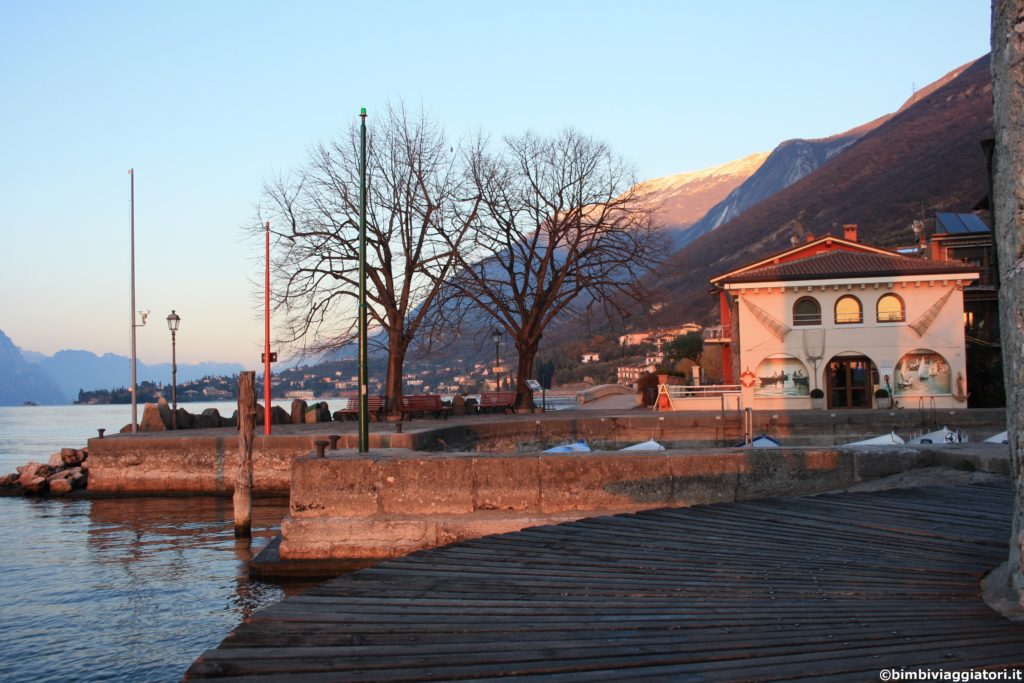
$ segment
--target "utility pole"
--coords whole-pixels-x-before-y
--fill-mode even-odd
[[[134,176],[133,169],[129,169],[130,183],[130,345],[131,349],[130,372],[131,396],[131,432],[135,434],[138,430],[137,401],[136,347],[135,281],[135,219]],[[145,317],[142,322],[145,324]]]
[[[359,301],[358,306],[359,324],[358,328],[359,366],[359,428],[358,453],[368,453],[368,430],[369,420],[368,397],[367,338],[366,267],[366,168],[367,164],[366,145],[366,108],[362,108],[360,114],[361,121],[360,132],[360,183],[359,216]]]
[[[270,223],[268,220],[265,224],[266,231],[265,246],[265,338],[264,361],[264,435],[272,435],[271,384],[271,371],[270,330]]]

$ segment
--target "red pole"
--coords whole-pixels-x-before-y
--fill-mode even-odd
[[[264,434],[269,436],[272,432],[271,419],[271,373],[270,369],[271,363],[270,338],[270,221],[266,222],[265,258],[266,262],[265,273],[265,338],[264,361]]]

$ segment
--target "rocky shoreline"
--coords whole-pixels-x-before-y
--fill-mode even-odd
[[[138,425],[138,432],[155,432],[179,430],[230,427],[237,427],[238,421],[237,410],[229,417],[222,416],[216,408],[205,409],[199,414],[194,414],[181,407],[175,411],[163,397],[155,403],[145,404],[142,417]],[[292,400],[290,412],[278,405],[271,406],[271,424],[303,424],[325,422],[343,418],[333,416],[326,401],[308,404],[303,400]],[[262,404],[256,403],[255,426],[263,426],[265,412]],[[124,426],[119,432],[126,433],[131,432],[131,424]]]
[[[0,495],[56,496],[63,496],[73,491],[87,488],[89,472],[88,449],[62,448],[60,452],[52,454],[47,463],[31,462],[16,468],[17,471],[0,477]]]

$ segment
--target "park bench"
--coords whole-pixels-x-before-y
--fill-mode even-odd
[[[416,415],[424,416],[429,413],[436,418],[442,417],[447,418],[450,410],[450,406],[443,403],[440,396],[435,394],[425,394],[423,395],[406,395],[401,397],[400,408],[400,419],[405,420],[407,416],[410,420]]]
[[[482,392],[480,396],[478,407],[479,412],[494,412],[500,409],[504,412],[511,412],[514,408],[517,394],[514,392]]]
[[[358,419],[359,411],[359,401],[357,395],[350,395],[341,397],[345,402],[340,409],[333,413],[334,420],[339,421],[344,421],[350,419]],[[385,397],[372,395],[368,397],[368,410],[371,420],[382,421],[386,408],[386,401]]]

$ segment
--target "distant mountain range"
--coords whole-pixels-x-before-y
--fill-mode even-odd
[[[664,230],[670,234],[672,243],[680,245],[692,240],[691,228],[761,167],[769,157],[768,153],[754,153],[743,158],[714,167],[657,178],[640,183],[637,188],[656,209],[658,220]]]
[[[20,405],[26,402],[31,402],[43,405],[66,403],[67,398],[50,375],[40,367],[29,363],[24,359],[20,351],[6,334],[0,331],[0,406]]]
[[[757,185],[762,170],[782,180],[802,176],[767,195],[674,253],[649,278],[650,285],[663,292],[664,307],[656,314],[655,322],[673,322],[681,319],[714,320],[718,305],[706,294],[708,278],[787,246],[793,236],[840,234],[842,224],[857,223],[861,240],[885,247],[913,242],[912,220],[932,217],[936,211],[969,211],[987,194],[987,171],[981,141],[992,136],[992,99],[988,56],[955,70],[919,92],[897,112],[851,132],[864,131],[849,142],[837,135],[838,147],[819,146],[812,154],[821,164],[804,175],[800,168],[809,162],[807,154],[781,153],[792,143],[784,143],[771,154],[787,162],[772,170],[772,157],[735,192]],[[690,229],[698,229],[706,219],[715,222],[715,217],[705,217]]]
[[[6,334],[0,331],[0,405],[20,405],[28,401],[42,405],[70,403],[78,397],[79,390],[107,389],[127,386],[130,382],[130,361],[128,357],[109,353],[99,356],[89,351],[77,350],[63,350],[51,356],[19,349]],[[238,363],[203,362],[178,365],[178,383],[186,382],[210,375],[235,375],[244,368]],[[137,361],[137,376],[139,383],[145,380],[168,385],[171,380],[171,363],[149,365]]]
[[[645,181],[639,186],[642,191],[650,193],[659,204],[658,218],[674,250],[681,249],[691,242],[737,217],[751,207],[809,175],[865,135],[959,77],[971,64],[955,69],[936,81],[917,91],[894,113],[888,114],[839,134],[820,139],[793,139],[782,142],[770,153],[756,153],[719,166]]]

